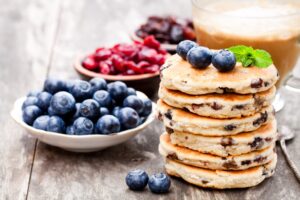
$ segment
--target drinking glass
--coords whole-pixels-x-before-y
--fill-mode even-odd
[[[300,55],[300,1],[296,0],[192,0],[193,20],[197,38],[197,42],[201,45],[214,49],[227,48],[236,45],[246,45],[254,48],[263,49],[267,51],[271,54],[273,61],[279,72],[280,78],[276,85],[277,89],[281,87],[294,68]],[[278,92],[273,103],[275,110],[278,111],[282,109],[284,105],[283,99]],[[300,87],[300,65],[299,68],[299,80],[296,85]]]

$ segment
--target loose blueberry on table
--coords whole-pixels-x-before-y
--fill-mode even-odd
[[[37,129],[70,135],[78,135],[101,134],[106,135],[134,128],[143,123],[150,114],[152,110],[152,102],[147,98],[141,98],[136,95],[136,91],[132,88],[128,88],[125,83],[118,81],[107,84],[105,80],[101,78],[94,78],[88,82],[83,80],[67,81],[50,78],[45,81],[43,91],[35,91],[28,94],[22,106],[22,118],[25,123]]]
[[[110,48],[106,48],[102,47],[96,49],[94,53],[85,57],[82,62],[82,66],[88,70],[96,72],[107,75],[133,75],[140,74],[155,73],[159,71],[161,65],[163,65],[165,61],[167,52],[162,48],[160,44],[153,36],[150,36],[145,38],[143,42],[136,41],[132,44],[117,44]],[[96,87],[97,90],[106,89],[103,82],[95,83],[97,82],[91,82],[92,88]]]
[[[125,179],[126,181],[126,183],[129,188],[130,189],[136,191],[140,191],[144,189],[148,183],[149,177],[148,179],[148,175],[145,171],[138,169],[136,170],[130,171],[127,175]]]
[[[170,179],[166,174],[162,173],[158,173],[153,175],[149,178],[149,182],[148,185],[151,192],[159,194],[165,193],[169,192],[169,190],[171,183]]]

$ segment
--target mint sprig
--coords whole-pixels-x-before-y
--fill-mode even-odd
[[[251,47],[246,46],[242,45],[236,45],[238,46],[233,46],[227,49],[230,51],[235,55],[237,61],[242,63],[243,68],[244,67],[255,66],[259,68],[266,68],[272,64],[273,62],[270,54],[266,51],[258,49],[254,49]]]

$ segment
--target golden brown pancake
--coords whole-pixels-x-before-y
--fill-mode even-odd
[[[273,175],[276,167],[277,160],[277,156],[275,153],[274,159],[270,162],[264,165],[259,166],[239,171],[210,170],[187,165],[181,163],[167,158],[165,166],[166,170],[169,175],[174,176],[180,177],[186,181],[190,183],[201,187],[210,188],[224,189],[231,188],[242,188],[251,187],[257,185],[263,181],[264,179],[269,177]]]
[[[273,159],[275,154],[274,150],[275,146],[274,141],[273,144],[264,149],[255,151],[245,154],[233,156],[222,157],[205,153],[203,153],[183,147],[172,144],[170,138],[170,134],[165,133],[160,136],[160,140],[159,151],[161,155],[167,158],[189,165],[202,168],[218,170],[242,170],[261,165],[265,164],[269,162]]]
[[[172,107],[165,103],[161,100],[158,100],[157,104],[158,114],[158,118],[163,121],[164,125],[169,128],[177,131],[186,132],[203,135],[210,136],[217,136],[234,135],[242,132],[246,132],[253,131],[257,129],[263,125],[273,120],[274,118],[274,110],[271,106],[264,108],[259,112],[247,117],[240,118],[224,119],[220,119],[205,117],[200,116],[184,110],[177,108]]]
[[[277,70],[273,64],[266,68],[250,67],[245,68],[238,62],[232,71],[224,73],[219,72],[211,65],[204,69],[198,69],[193,67],[186,61],[176,54],[168,58],[161,71],[161,82],[164,87],[174,90],[178,90],[184,93],[195,95],[214,93],[227,93],[229,92],[243,94],[255,93],[267,90],[274,86],[279,77]]]
[[[216,94],[194,95],[189,95],[175,90],[171,90],[166,88],[161,85],[159,91],[159,97],[166,103],[171,106],[179,108],[184,108],[188,110],[193,113],[203,116],[211,117],[216,118],[229,118],[249,116],[260,111],[264,107],[271,105],[271,104],[276,92],[275,85],[268,90],[259,93],[253,94],[246,94],[244,95],[231,93],[225,94]]]
[[[233,155],[239,155],[266,148],[273,145],[277,138],[277,129],[276,120],[272,120],[272,121],[256,130],[252,132],[240,133],[236,135],[228,136],[204,136],[197,134],[192,134],[187,132],[171,131],[170,137],[172,144],[181,146],[198,151],[203,153],[207,153],[223,157]]]

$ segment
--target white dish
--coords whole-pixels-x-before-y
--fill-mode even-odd
[[[26,97],[23,97],[16,100],[13,108],[11,112],[12,118],[20,125],[27,130],[30,135],[34,137],[47,144],[61,148],[69,151],[76,152],[92,152],[101,150],[111,146],[113,146],[124,142],[138,134],[141,130],[148,126],[155,118],[155,110],[156,104],[152,102],[152,112],[144,123],[135,128],[120,132],[109,135],[101,135],[97,134],[89,135],[68,135],[64,134],[45,131],[33,128],[33,127],[28,125],[23,121],[22,116],[22,105]],[[146,95],[138,91],[137,96],[144,96]]]

